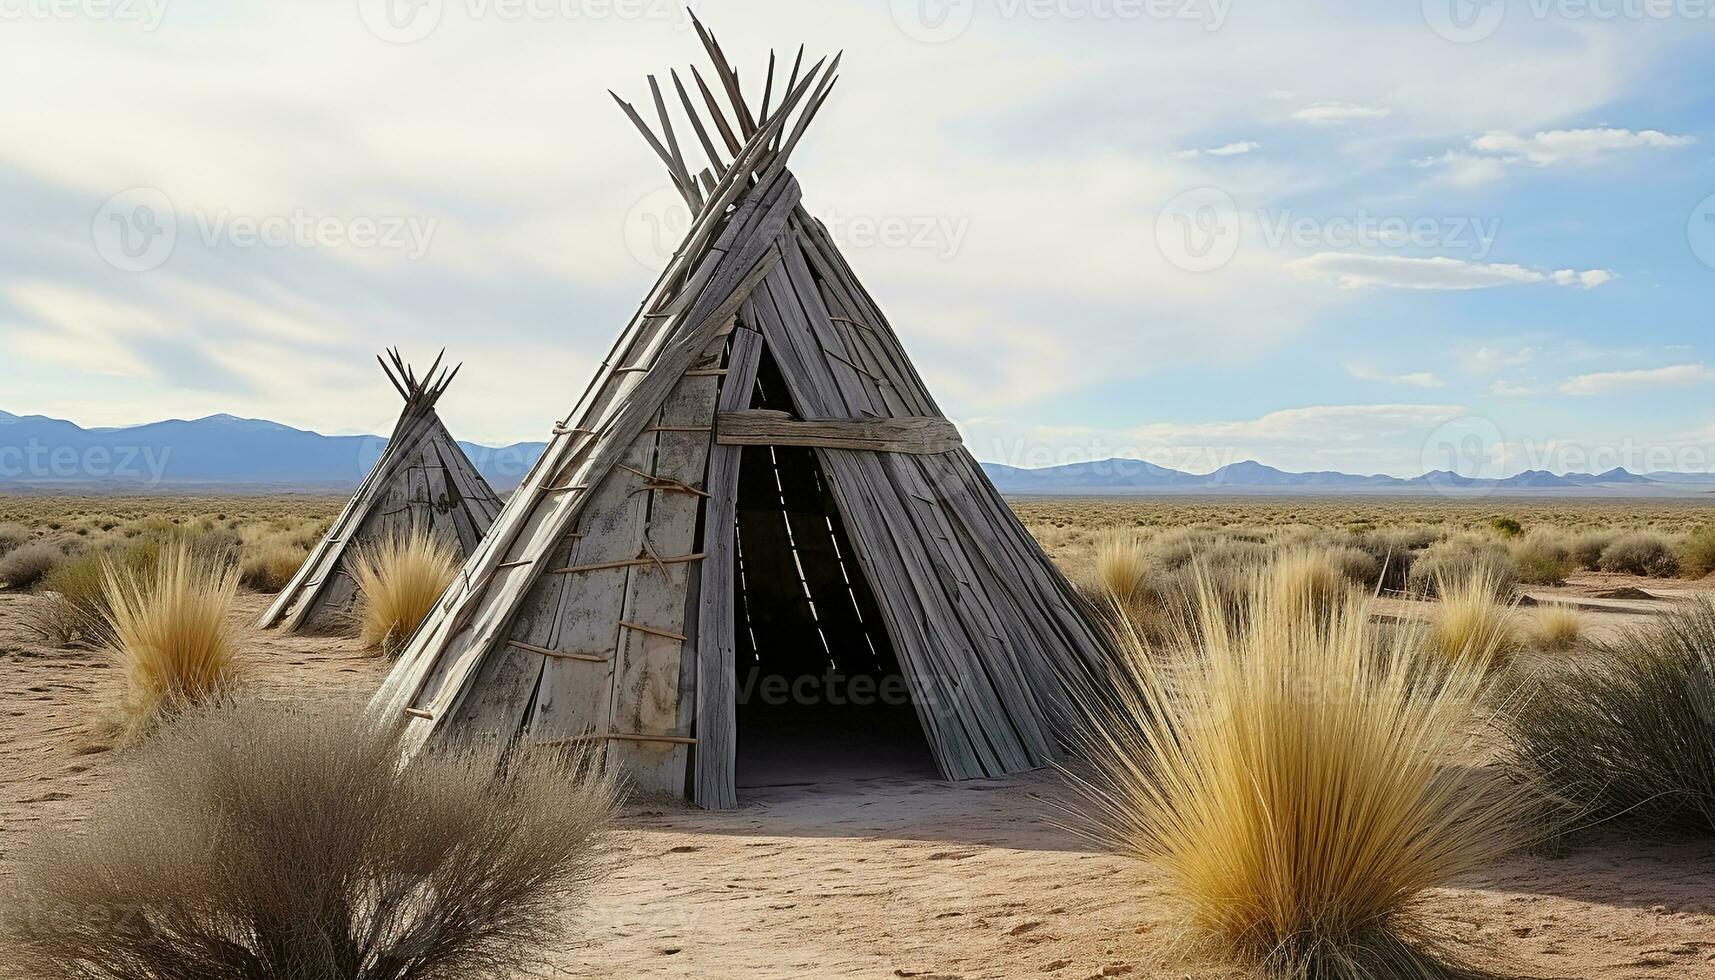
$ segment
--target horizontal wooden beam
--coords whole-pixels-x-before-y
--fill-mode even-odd
[[[769,445],[933,455],[953,451],[963,444],[955,427],[944,418],[930,417],[795,419],[785,412],[754,409],[720,413],[717,417],[716,443],[730,446]]]

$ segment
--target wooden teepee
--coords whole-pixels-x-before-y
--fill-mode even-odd
[[[395,349],[388,351],[388,359],[378,361],[406,404],[382,454],[326,534],[259,621],[261,629],[279,625],[287,631],[336,629],[349,623],[359,590],[345,560],[359,544],[379,539],[395,529],[423,528],[455,544],[461,557],[472,554],[502,508],[500,500],[445,427],[434,408],[459,369],[441,369],[441,355],[420,380]]]
[[[1063,677],[1084,671],[1107,650],[1078,596],[1015,518],[936,405],[893,331],[820,223],[804,211],[787,159],[833,87],[839,57],[803,68],[803,49],[780,85],[772,55],[759,107],[753,110],[715,38],[697,25],[713,67],[713,88],[692,68],[700,108],[675,71],[671,85],[710,166],[693,173],[655,77],[648,79],[659,128],[653,131],[630,104],[619,103],[661,159],[696,218],[680,247],[540,459],[375,697],[371,709],[400,720],[406,752],[448,735],[484,733],[536,741],[595,743],[642,788],[689,795],[709,808],[734,805],[740,655],[759,659],[771,642],[764,630],[792,590],[811,624],[796,635],[829,650],[854,641],[892,648],[933,759],[947,778],[991,776],[1041,766],[1060,754],[1055,729],[1066,703]],[[748,520],[758,499],[774,510],[772,525]],[[764,572],[789,580],[786,589],[763,590]],[[773,573],[758,555],[772,548]]]

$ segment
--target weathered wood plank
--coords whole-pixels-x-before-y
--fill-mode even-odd
[[[957,429],[945,419],[920,417],[815,419],[793,419],[788,413],[768,410],[742,410],[719,413],[716,418],[716,443],[729,446],[772,445],[929,455],[950,452],[963,445]]]
[[[736,806],[736,752],[734,596],[734,528],[737,486],[742,448],[716,445],[710,451],[706,483],[710,497],[704,511],[703,538],[707,559],[700,565],[696,641],[695,732],[700,741],[695,751],[693,799],[704,808],[724,809]],[[719,411],[732,411],[749,407],[761,358],[761,341],[741,312],[741,328],[733,332],[718,403]]]

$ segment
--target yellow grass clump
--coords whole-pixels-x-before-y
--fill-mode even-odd
[[[238,584],[238,571],[182,541],[163,550],[158,561],[141,568],[108,567],[103,587],[111,648],[122,672],[124,691],[121,702],[125,731],[134,735],[150,726],[165,713],[220,697],[236,678],[240,639],[231,615]]]
[[[1540,649],[1552,651],[1564,651],[1577,645],[1585,632],[1584,615],[1575,607],[1558,603],[1542,605],[1536,610],[1534,618],[1536,641]]]
[[[1136,535],[1116,533],[1106,536],[1100,543],[1096,551],[1095,576],[1099,591],[1124,610],[1135,610],[1144,598],[1149,570],[1148,556],[1143,543]]]
[[[258,538],[244,546],[240,563],[242,584],[259,592],[278,593],[288,584],[308,555],[308,550],[287,533],[276,533]]]
[[[1434,616],[1432,640],[1447,661],[1472,660],[1487,663],[1503,662],[1522,645],[1522,633],[1514,606],[1496,597],[1506,591],[1503,585],[1504,574],[1488,564],[1479,564],[1463,575],[1440,579],[1437,584],[1437,592],[1440,597]]]
[[[1488,693],[1487,666],[1479,657],[1448,662],[1424,655],[1419,628],[1381,624],[1372,615],[1373,598],[1355,590],[1343,593],[1326,619],[1296,615],[1278,593],[1278,578],[1262,571],[1232,618],[1206,584],[1200,589],[1198,623],[1166,649],[1151,649],[1135,632],[1122,630],[1116,675],[1086,691],[1087,721],[1082,738],[1091,769],[1072,775],[1100,840],[1154,866],[1151,873],[1181,907],[1196,946],[1262,976],[1350,979],[1452,976],[1416,926],[1412,911],[1421,895],[1502,856],[1517,838],[1513,818],[1526,791],[1503,776],[1461,766]]]
[[[453,579],[458,567],[458,555],[453,545],[423,529],[393,530],[377,541],[358,547],[351,558],[351,568],[361,593],[358,614],[361,641],[365,648],[392,654],[409,639]]]

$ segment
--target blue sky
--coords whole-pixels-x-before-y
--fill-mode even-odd
[[[828,224],[979,457],[1028,466],[1121,454],[1200,471],[1246,457],[1289,468],[1414,474],[1436,466],[1494,475],[1525,469],[1715,469],[1715,219],[1715,3],[1690,0],[1438,0],[1385,5],[1247,0],[702,0],[697,7],[755,86],[769,48],[846,49],[842,82],[794,159],[808,207]],[[385,430],[396,405],[371,356],[388,344],[426,360],[443,344],[467,365],[443,412],[460,437],[495,443],[540,437],[569,406],[662,263],[683,220],[659,167],[604,91],[647,102],[645,73],[702,61],[679,8],[662,0],[392,0],[276,3],[188,0],[0,1],[0,200],[0,409],[109,425],[228,412],[333,432]]]

